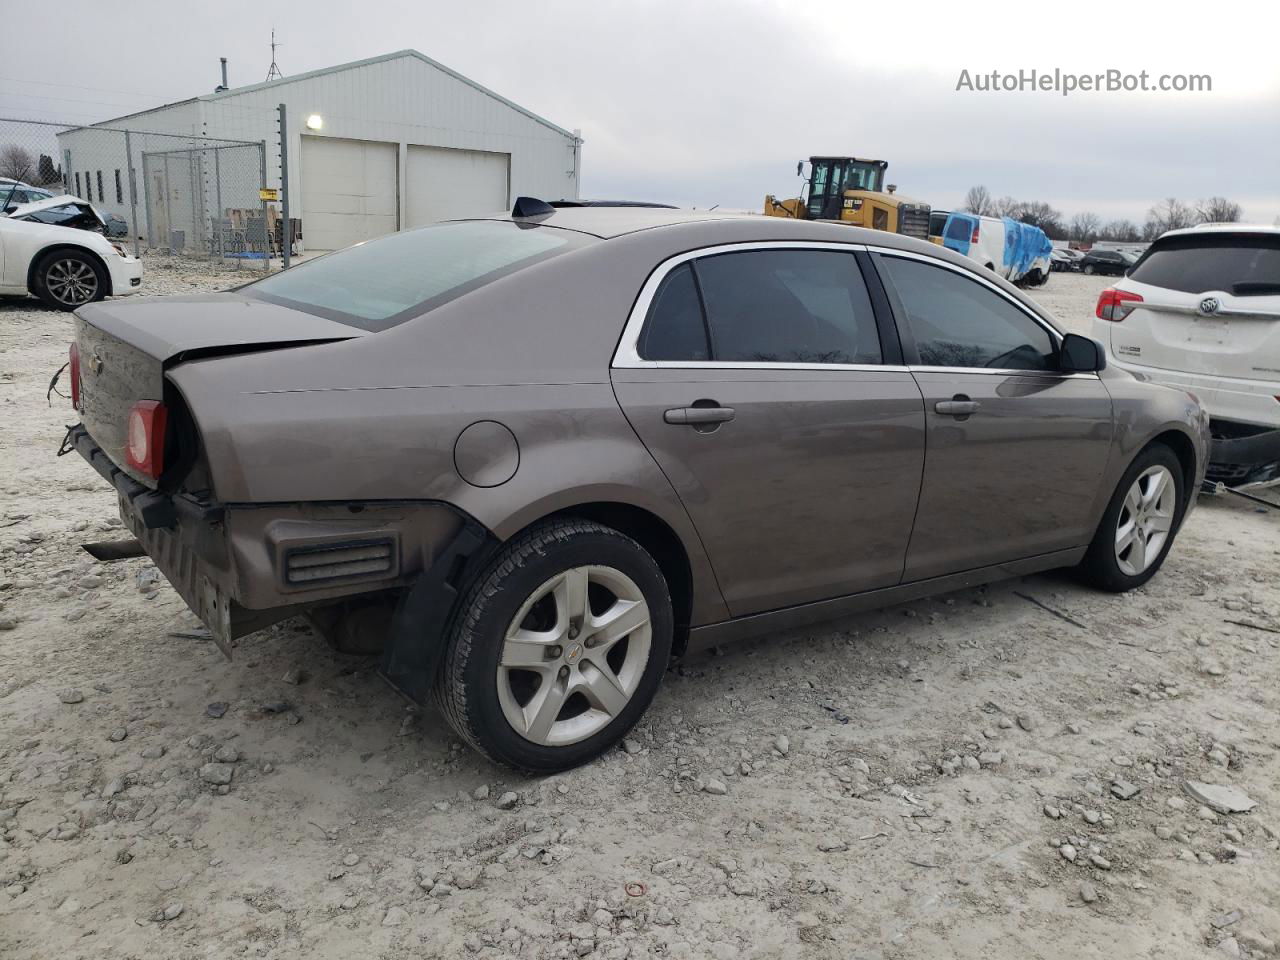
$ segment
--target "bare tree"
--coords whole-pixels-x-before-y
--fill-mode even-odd
[[[35,159],[29,151],[19,145],[11,144],[0,149],[0,177],[16,180],[24,180],[35,165]]]
[[[989,215],[992,207],[992,199],[987,187],[980,185],[975,185],[968,190],[962,209],[967,212],[980,216]]]
[[[1169,230],[1181,229],[1192,226],[1197,222],[1197,214],[1191,207],[1174,197],[1169,197],[1149,209],[1143,233],[1144,239],[1152,240]]]
[[[1100,228],[1097,235],[1097,239],[1118,242],[1136,242],[1141,239],[1142,233],[1138,226],[1129,220],[1118,219],[1110,221]]]
[[[1069,239],[1085,243],[1089,243],[1099,238],[1099,234],[1101,227],[1101,220],[1097,215],[1090,212],[1081,212],[1072,217],[1067,229]]]
[[[1239,222],[1243,213],[1240,205],[1223,197],[1216,196],[1208,199],[1199,201],[1196,206],[1196,214],[1202,222],[1211,223]]]
[[[1065,239],[1066,230],[1062,223],[1062,214],[1045,201],[1031,201],[1016,204],[1014,213],[1007,214],[1013,218],[1040,228],[1052,239]]]
[[[992,202],[989,215],[1000,217],[1015,217],[1019,212],[1022,205],[1011,196],[1006,195]]]

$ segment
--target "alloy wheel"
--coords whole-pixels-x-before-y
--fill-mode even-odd
[[[650,611],[641,589],[630,577],[611,566],[593,565],[570,568],[542,583],[521,605],[506,632],[496,677],[500,704],[508,724],[523,738],[543,746],[561,746],[579,742],[602,730],[626,708],[638,688],[650,658],[652,635]]]
[[[1127,576],[1136,576],[1147,570],[1160,556],[1172,529],[1175,510],[1176,484],[1170,470],[1162,465],[1155,465],[1142,472],[1134,481],[1126,495],[1119,514],[1115,538],[1115,556],[1120,570]]]
[[[76,306],[91,302],[98,291],[98,278],[91,266],[82,260],[66,258],[54,262],[47,270],[45,276],[45,287],[53,298],[66,305]]]

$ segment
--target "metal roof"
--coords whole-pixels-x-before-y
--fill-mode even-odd
[[[302,81],[322,76],[408,57],[421,61],[570,139],[576,139],[575,134],[523,107],[420,52],[412,49],[404,49],[374,57],[318,69],[285,77],[281,79],[257,83],[171,102],[152,108],[101,121],[89,126],[99,126],[177,106],[195,101],[219,101],[243,94]]]

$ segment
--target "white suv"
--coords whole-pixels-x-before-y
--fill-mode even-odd
[[[1194,392],[1210,414],[1213,442],[1207,479],[1234,487],[1280,481],[1280,227],[1213,224],[1163,233],[1115,286],[1103,291],[1096,307],[1095,336],[1106,345],[1111,362],[1141,377]]]

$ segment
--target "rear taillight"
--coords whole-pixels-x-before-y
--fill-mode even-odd
[[[81,410],[81,375],[78,345],[74,342],[69,347],[69,370],[71,386],[71,397],[73,408],[77,410]]]
[[[164,458],[164,442],[167,419],[167,409],[162,403],[152,400],[142,400],[134,404],[129,413],[126,449],[126,458],[130,466],[153,479],[158,478],[163,470]]]
[[[1115,322],[1119,322],[1123,320],[1132,312],[1136,305],[1143,302],[1143,297],[1138,294],[1112,288],[1108,288],[1101,293],[1096,308],[1096,316],[1100,319]]]
[[[975,244],[979,242],[979,226],[975,225],[972,230],[971,243]]]

